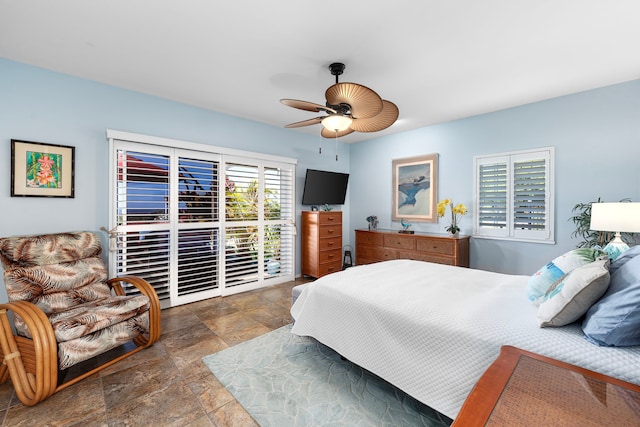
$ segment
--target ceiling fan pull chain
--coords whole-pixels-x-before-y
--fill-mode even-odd
[[[319,138],[319,154],[322,154],[322,145],[321,147],[322,140],[322,136],[320,133]]]
[[[336,156],[335,154],[335,160],[338,161],[338,131],[336,130],[335,147]]]

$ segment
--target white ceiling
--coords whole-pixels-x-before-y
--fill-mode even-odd
[[[360,83],[371,88],[400,108],[399,122],[382,132],[366,134],[356,132],[341,139],[346,143],[353,142],[640,78],[640,2],[636,0],[349,0],[338,1],[272,0],[55,0],[0,0],[0,56],[5,58],[277,126],[314,117],[319,114],[293,109],[278,103],[281,97],[324,103],[324,90],[336,81],[327,69],[330,62],[344,62],[347,67],[340,81]],[[319,134],[321,124],[289,131]]]

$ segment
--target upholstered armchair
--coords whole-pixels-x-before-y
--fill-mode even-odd
[[[0,352],[4,362],[0,367],[0,383],[11,379],[17,395],[24,405],[32,406],[61,390],[155,343],[160,338],[160,304],[154,289],[143,279],[132,276],[107,279],[107,272],[101,256],[101,244],[98,236],[90,231],[32,236],[0,238],[0,255],[9,302],[0,306]],[[61,384],[59,380],[70,367],[130,341],[136,346],[130,346],[128,352]],[[135,291],[125,295],[125,286]]]

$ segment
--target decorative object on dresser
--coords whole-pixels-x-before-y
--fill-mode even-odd
[[[302,274],[316,278],[342,270],[342,211],[302,211]]]
[[[411,259],[465,267],[469,267],[469,236],[454,236],[443,234],[429,234],[425,233],[401,234],[392,230],[379,230],[375,231],[363,230],[356,230],[356,263],[359,265],[394,259]]]
[[[451,215],[451,222],[449,226],[444,229],[453,235],[457,235],[460,231],[460,227],[458,225],[459,220],[459,216],[463,216],[467,213],[467,209],[465,205],[461,203],[455,205],[451,200],[447,198],[440,201],[437,206],[437,213],[438,217],[443,217],[446,213],[446,209],[448,205],[450,207]]]
[[[366,219],[369,225],[369,230],[376,230],[378,225],[378,220],[377,216],[371,215],[366,218]]]
[[[392,221],[399,221],[403,218],[414,221],[437,222],[436,202],[438,153],[408,158],[392,160],[393,194]]]
[[[411,223],[407,222],[403,219],[401,219],[401,224],[403,228],[403,229],[399,231],[399,233],[404,234],[414,234],[414,231],[408,229],[411,227]]]

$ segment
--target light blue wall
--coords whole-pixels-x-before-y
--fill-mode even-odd
[[[391,159],[439,152],[439,175],[438,198],[452,198],[455,202],[473,206],[473,156],[551,146],[556,148],[555,193],[555,245],[512,242],[482,239],[471,239],[471,267],[508,273],[530,274],[558,255],[575,247],[578,241],[570,237],[574,227],[569,220],[574,204],[592,201],[600,197],[607,201],[616,201],[627,197],[640,202],[640,80],[626,83],[437,125],[351,145],[351,224],[353,228],[367,228],[366,216],[378,215],[381,228],[400,229],[400,223],[391,223]],[[443,232],[447,222],[441,220],[439,224],[414,223],[413,228],[420,231]],[[464,235],[472,232],[472,218],[468,215],[460,222]]]
[[[297,158],[297,200],[300,200],[306,167],[351,173],[347,204],[342,208],[345,212],[345,244],[354,244],[353,229],[366,227],[365,217],[372,214],[379,216],[381,227],[401,228],[399,224],[391,222],[391,159],[439,152],[439,195],[472,206],[473,179],[472,160],[474,155],[551,146],[556,146],[556,245],[551,245],[472,239],[471,262],[473,267],[504,272],[528,274],[557,255],[574,247],[577,241],[571,239],[572,224],[568,221],[573,205],[600,197],[611,202],[626,197],[640,202],[640,174],[636,165],[640,155],[640,80],[622,84],[353,144],[339,144],[339,162],[335,162],[333,144],[325,144],[324,155],[317,155],[318,137],[303,134],[69,76],[6,60],[0,58],[0,164],[4,170],[0,177],[0,236],[83,229],[96,230],[108,223],[107,143],[104,130],[113,129],[238,149]],[[75,199],[10,198],[10,142],[11,138],[76,146],[76,195]],[[441,232],[446,224],[414,223],[415,230]],[[471,232],[471,216],[462,220],[463,233]],[[284,108],[274,98],[274,108]]]
[[[294,158],[298,159],[296,184],[297,200],[301,200],[305,170],[309,168],[346,172],[349,166],[349,146],[338,143],[339,162],[335,162],[335,144],[326,144],[323,156],[318,154],[318,137],[202,109],[6,60],[0,60],[0,236],[79,230],[98,230],[102,226],[108,226],[108,175],[107,166],[108,146],[105,130],[112,129]],[[10,139],[16,139],[72,146],[76,147],[75,199],[10,197]],[[341,208],[345,211],[345,233],[348,228],[348,204]],[[272,108],[286,108],[274,99]],[[4,286],[0,286],[0,301],[7,299],[3,297]],[[298,205],[297,213],[298,221],[302,207]],[[299,274],[299,250],[297,268]]]

